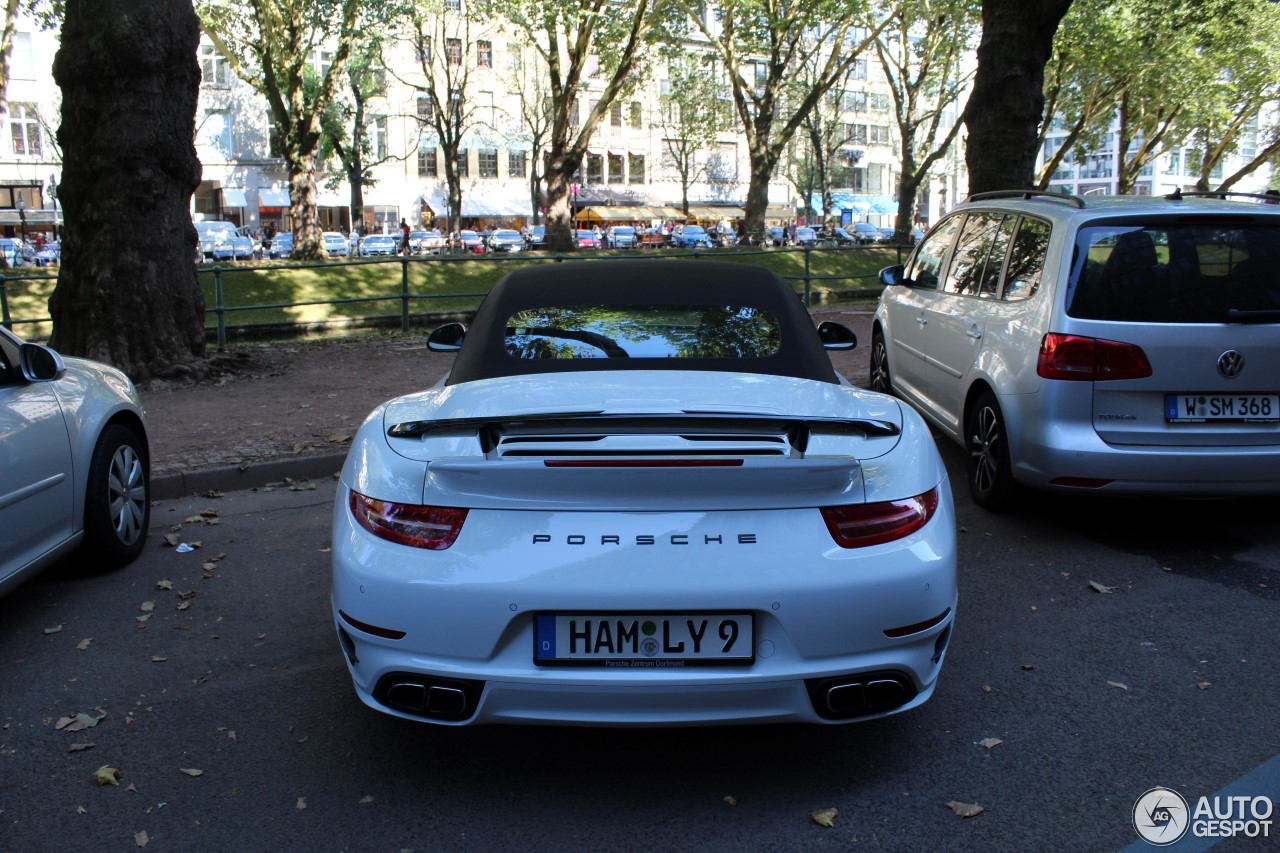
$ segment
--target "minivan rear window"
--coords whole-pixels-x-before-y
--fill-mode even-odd
[[[1189,223],[1113,224],[1084,227],[1078,233],[1066,313],[1075,318],[1160,323],[1215,323],[1227,321],[1229,311],[1280,311],[1280,224],[1226,220]]]

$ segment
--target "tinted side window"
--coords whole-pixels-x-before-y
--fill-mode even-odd
[[[1017,300],[1029,298],[1037,291],[1042,277],[1049,242],[1050,225],[1037,219],[1022,218],[1013,244],[1006,273],[1003,299],[1008,300]]]
[[[907,282],[914,286],[929,289],[937,289],[941,272],[945,264],[953,237],[964,217],[958,214],[941,223],[937,229],[926,237],[917,249],[906,275]]]
[[[953,259],[948,269],[944,291],[960,295],[979,295],[988,257],[1003,215],[992,213],[975,213],[969,215],[956,243]]]

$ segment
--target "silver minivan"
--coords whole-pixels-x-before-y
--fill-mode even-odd
[[[1280,208],[1270,196],[1176,194],[1166,197],[1080,197],[1030,191],[976,194],[931,229],[903,266],[886,268],[872,332],[871,386],[909,401],[942,433],[968,450],[968,482],[975,501],[993,510],[1009,505],[1021,485],[1063,492],[1187,496],[1280,495],[1280,253]]]

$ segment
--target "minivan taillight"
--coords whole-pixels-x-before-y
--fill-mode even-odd
[[[1083,336],[1049,333],[1042,340],[1037,363],[1037,373],[1041,378],[1080,381],[1100,381],[1144,378],[1152,375],[1152,368],[1143,350],[1137,345]]]
[[[382,539],[407,546],[432,550],[443,550],[449,548],[457,538],[467,515],[467,509],[398,503],[373,499],[352,490],[349,501],[350,512],[360,526]]]
[[[922,528],[934,514],[938,504],[938,489],[936,488],[912,498],[876,503],[823,507],[821,512],[828,529],[836,543],[844,548],[855,548],[876,545],[902,538]]]

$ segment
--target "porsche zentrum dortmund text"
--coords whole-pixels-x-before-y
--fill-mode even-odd
[[[640,545],[650,545],[663,544],[680,545],[699,544],[695,541],[691,541],[688,534],[672,534],[668,536],[658,536],[641,534],[635,536],[631,544]],[[757,545],[756,533],[741,533],[727,539],[729,543],[735,542],[740,545]],[[563,537],[563,545],[586,545],[589,539],[586,535],[576,534]],[[709,545],[726,545],[726,538],[719,534],[704,534],[702,544]],[[605,534],[599,537],[599,545],[623,545],[622,536]],[[533,545],[552,543],[554,538],[547,534],[533,534],[532,541]]]

